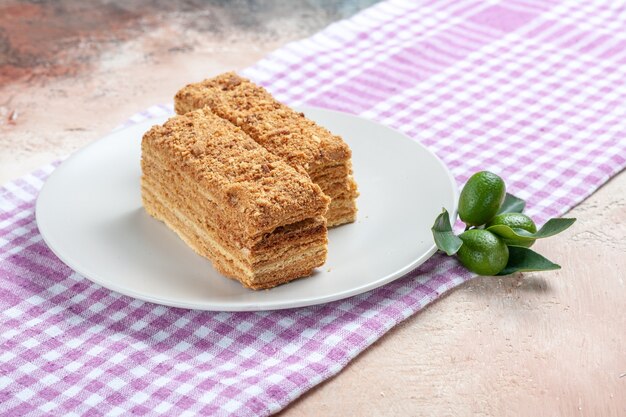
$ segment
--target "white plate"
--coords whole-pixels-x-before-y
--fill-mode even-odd
[[[329,260],[311,276],[265,291],[246,290],[237,282],[223,277],[213,269],[209,261],[197,255],[162,223],[152,218],[143,210],[140,195],[140,144],[142,135],[151,125],[163,123],[165,119],[156,119],[113,133],[76,153],[55,170],[42,189],[37,201],[36,216],[39,229],[46,243],[61,260],[87,278],[107,288],[132,297],[160,304],[193,309],[231,311],[283,309],[323,303],[348,297],[373,289],[400,277],[426,261],[435,251],[430,227],[443,206],[452,213],[456,212],[456,183],[444,164],[421,144],[389,128],[352,115],[320,109],[304,108],[306,115],[345,139],[353,151],[353,166],[360,193],[358,221],[329,231]]]

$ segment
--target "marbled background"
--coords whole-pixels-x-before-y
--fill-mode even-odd
[[[221,71],[245,67],[287,42],[308,36],[336,20],[348,17],[375,2],[371,0],[312,0],[284,1],[278,0],[186,1],[60,0],[37,1],[10,0],[0,2],[0,150],[0,183],[21,175],[53,159],[66,154],[97,138],[132,114],[156,103],[171,101],[176,90],[187,83]]]

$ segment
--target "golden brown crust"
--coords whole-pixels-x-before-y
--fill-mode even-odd
[[[255,140],[271,152],[283,158],[292,166],[302,166],[308,173],[316,167],[331,163],[344,162],[350,159],[351,155],[350,149],[342,139],[285,105],[277,101],[265,89],[234,73],[230,72],[198,83],[187,85],[175,95],[175,108],[178,114],[183,114],[191,110],[208,106],[219,116],[228,120],[240,127]]]
[[[155,126],[143,136],[142,147],[144,152],[157,149],[179,164],[179,168],[197,182],[237,216],[251,236],[270,231],[281,225],[293,223],[308,218],[325,214],[330,201],[309,178],[266,150],[238,128],[227,121],[215,115],[208,109],[200,109],[168,120],[163,126]]]

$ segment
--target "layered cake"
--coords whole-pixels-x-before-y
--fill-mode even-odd
[[[149,214],[165,223],[199,254],[210,259],[220,273],[238,280],[246,287],[254,289],[270,288],[297,278],[310,275],[314,269],[325,262],[327,250],[327,230],[325,217],[330,200],[301,168],[295,168],[260,145],[241,129],[205,108],[171,118],[163,126],[155,126],[144,135],[142,142],[142,173],[141,184],[143,204]]]
[[[358,195],[357,188],[352,175],[351,152],[346,143],[339,137],[308,119],[304,115],[275,100],[265,89],[233,73],[227,73],[199,83],[188,85],[177,93],[175,99],[175,110],[179,115],[207,106],[217,115],[229,121],[240,128],[259,144],[273,154],[280,157],[293,167],[304,169],[314,183],[320,186],[323,192],[332,199],[326,216],[329,227],[355,221],[357,209],[355,200]]]

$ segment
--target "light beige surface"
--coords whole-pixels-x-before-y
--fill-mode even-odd
[[[432,415],[626,416],[626,174],[621,174],[571,213],[580,220],[562,236],[537,243],[535,248],[564,267],[561,271],[504,278],[480,278],[462,286],[390,332],[349,365],[341,374],[305,395],[282,413],[286,416],[326,416],[375,415],[379,416]],[[0,96],[12,98],[0,108],[0,182],[5,182],[101,137],[130,115],[155,103],[168,101],[183,83],[227,70],[243,68],[288,39],[275,39],[261,44],[245,38],[219,43],[202,42],[202,47],[190,52],[158,55],[169,46],[160,41],[166,35],[152,33],[119,46],[118,50],[103,54],[101,65],[87,75],[39,83],[15,83],[0,89]],[[15,125],[7,121],[8,113],[17,110]]]
[[[563,267],[560,271],[545,273],[529,273],[506,278],[480,277],[458,288],[391,331],[356,359],[336,377],[304,396],[284,412],[284,416],[344,416],[356,408],[356,415],[389,416],[520,416],[626,416],[626,213],[626,175],[622,173],[567,215],[579,218],[576,224],[560,236],[537,243],[534,248]]]

